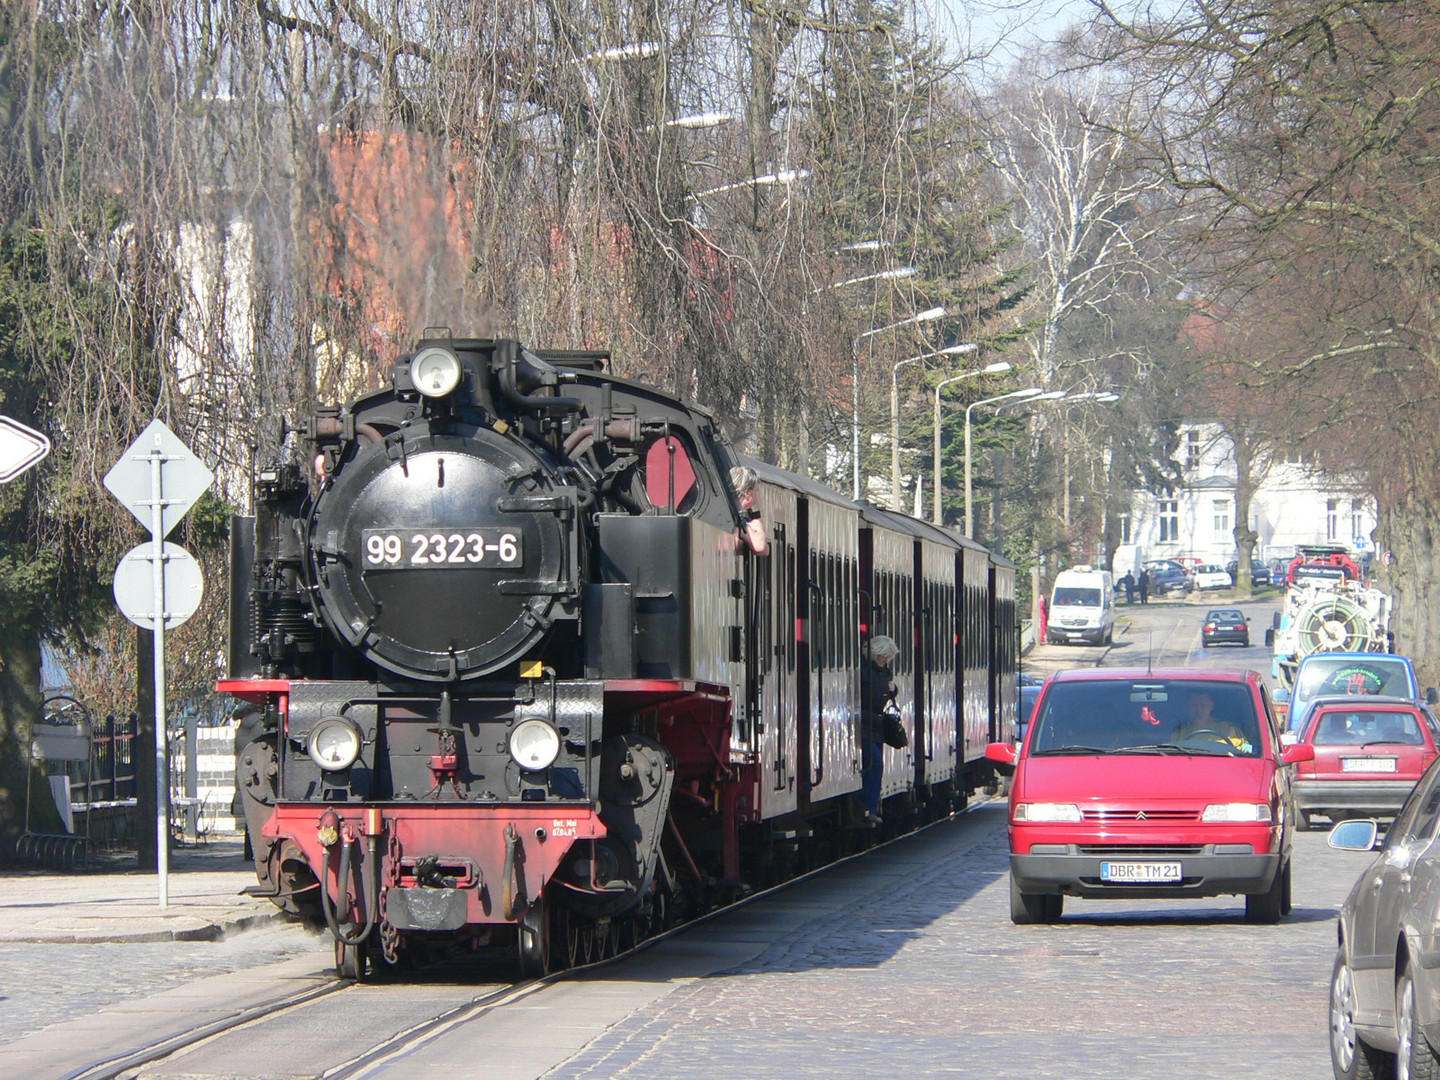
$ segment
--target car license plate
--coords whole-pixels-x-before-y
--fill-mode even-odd
[[[491,527],[467,529],[398,528],[362,530],[362,557],[364,570],[405,569],[434,569],[515,568],[523,565],[522,537],[517,530]]]
[[[1393,773],[1397,771],[1397,759],[1393,757],[1350,757],[1341,759],[1342,771],[1347,772],[1382,772]]]
[[[1152,863],[1120,862],[1101,862],[1101,880],[1109,882],[1153,883],[1179,882],[1182,877],[1180,862]]]

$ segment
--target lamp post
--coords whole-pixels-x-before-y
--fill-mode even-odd
[[[979,347],[978,343],[970,342],[903,359],[892,365],[892,378],[890,402],[891,436],[891,509],[898,512],[902,510],[900,499],[899,407],[898,372],[903,365],[939,357],[968,354],[976,351]],[[1009,370],[1010,365],[1004,362],[1002,366],[991,365],[998,370]]]
[[[852,439],[853,473],[852,498],[858,501],[860,497],[860,424],[859,353],[861,342],[867,337],[909,325],[931,321],[944,317],[947,313],[943,306],[938,306],[899,321],[870,329],[856,336],[852,343]]]
[[[985,374],[998,374],[1011,370],[1012,365],[1005,361],[999,361],[977,370],[967,372],[942,380],[936,385],[933,424],[933,461],[934,483],[933,506],[934,522],[937,526],[942,524],[942,495],[943,487],[941,471],[941,394],[944,387],[950,383]]]
[[[965,496],[965,536],[973,539],[972,496],[972,412],[977,407],[995,404],[1002,401],[1029,400],[1045,396],[1046,392],[1041,387],[1031,387],[971,403],[966,409],[964,431],[965,454],[964,458]],[[1060,391],[1058,396],[1064,396],[1064,392]]]

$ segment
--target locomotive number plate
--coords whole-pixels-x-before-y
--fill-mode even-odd
[[[482,567],[515,568],[523,565],[522,537],[518,531],[500,528],[482,528],[466,530],[415,529],[371,529],[362,531],[362,567],[367,570],[436,568],[472,568]]]

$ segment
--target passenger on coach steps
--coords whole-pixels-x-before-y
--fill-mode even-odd
[[[867,644],[867,661],[861,670],[861,720],[862,780],[861,797],[864,808],[863,821],[873,826],[881,824],[880,799],[883,764],[883,712],[894,700],[898,690],[890,672],[890,665],[900,648],[889,636],[876,635]]]
[[[768,555],[768,541],[764,523],[759,511],[755,509],[758,477],[754,470],[745,466],[734,466],[730,472],[731,483],[735,489],[741,513],[741,537],[757,555]]]

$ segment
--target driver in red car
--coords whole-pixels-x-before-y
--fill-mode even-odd
[[[1248,751],[1252,748],[1249,739],[1237,725],[1214,715],[1214,699],[1207,690],[1195,690],[1189,694],[1187,702],[1188,718],[1177,727],[1172,737],[1173,741],[1178,743],[1198,736],[1203,739],[1205,733],[1213,733],[1219,737],[1215,740],[1227,742],[1241,750]]]

